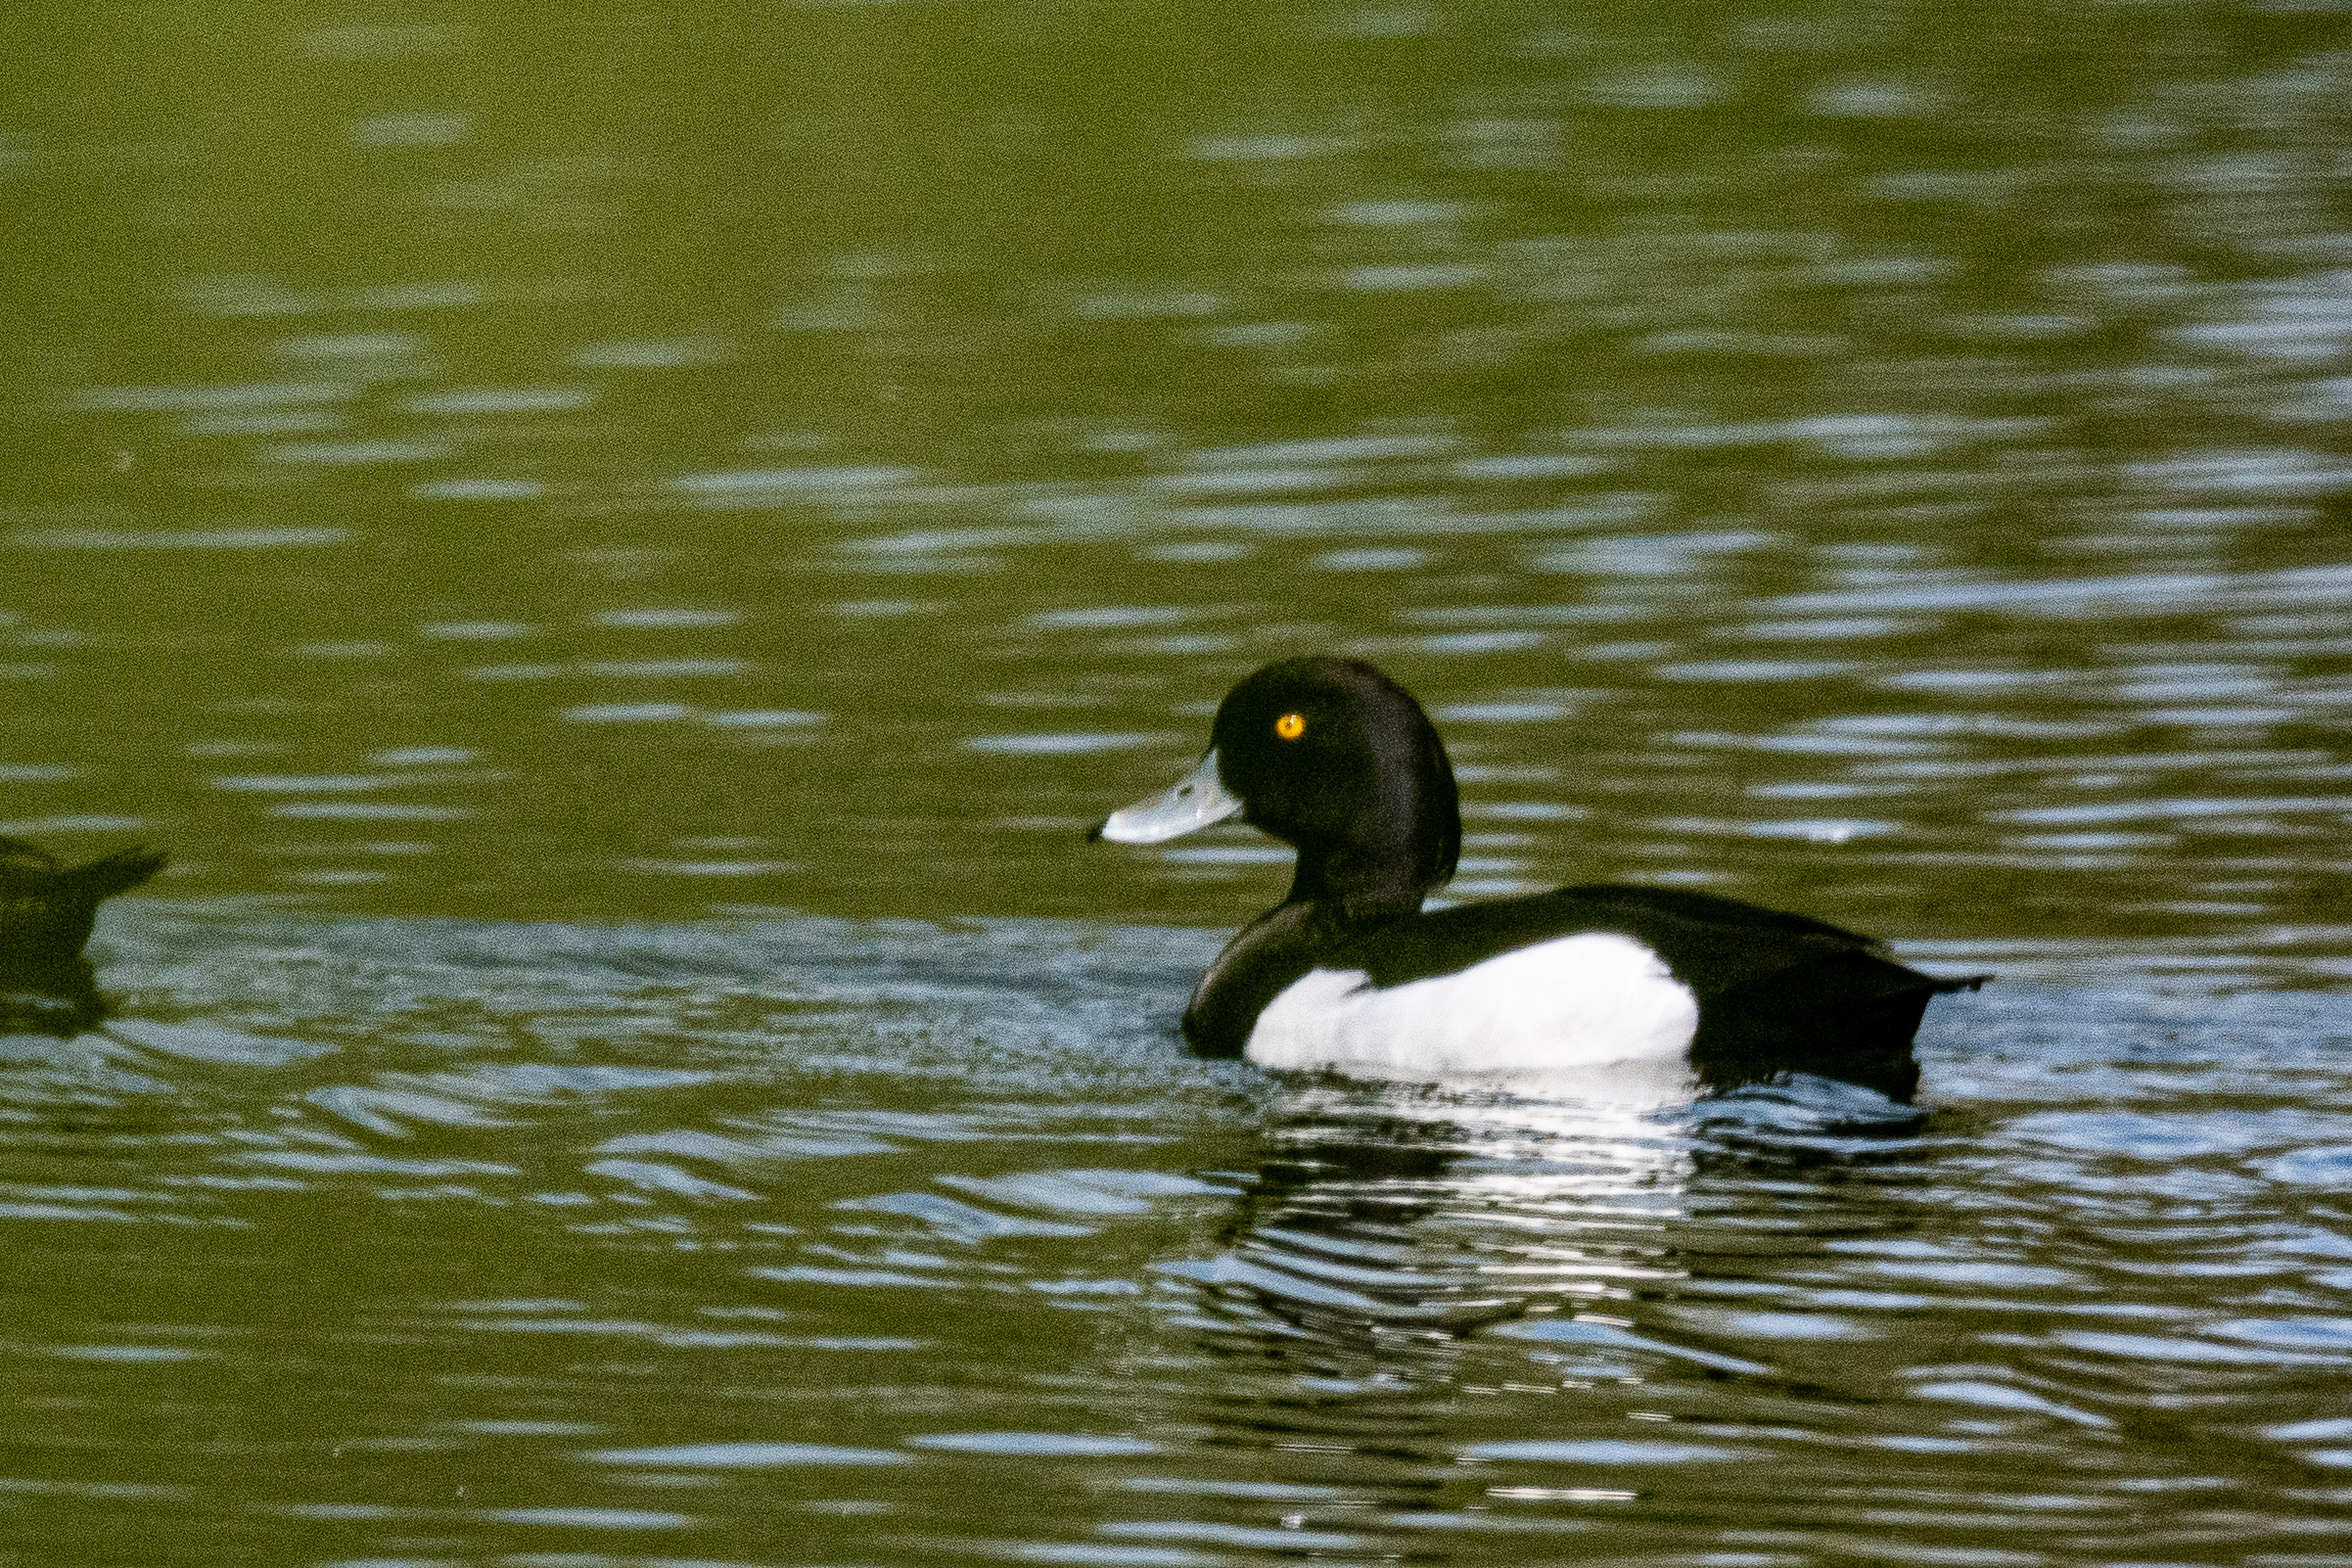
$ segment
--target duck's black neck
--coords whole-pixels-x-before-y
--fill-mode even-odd
[[[1224,948],[1203,976],[1182,1018],[1185,1037],[1195,1050],[1205,1056],[1241,1056],[1259,1015],[1270,1001],[1333,949],[1418,910],[1427,890],[1394,855],[1375,859],[1340,853],[1312,854],[1302,848],[1291,891],[1283,902],[1246,926]]]
[[[1433,885],[1429,869],[1407,850],[1365,851],[1342,843],[1300,845],[1292,885],[1282,905],[1306,904],[1323,907],[1332,923],[1344,928],[1374,925],[1416,912]]]

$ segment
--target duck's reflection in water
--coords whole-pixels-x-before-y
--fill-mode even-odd
[[[146,882],[164,863],[164,854],[140,848],[116,852],[77,865],[68,865],[50,853],[20,839],[0,837],[0,1034],[37,1034],[68,1038],[95,1026],[112,1012],[83,950],[93,929],[97,908],[104,899]]]
[[[1695,1121],[1687,1081],[1662,1072],[1651,1081],[1554,1084],[1545,1098],[1329,1080],[1286,1084],[1271,1110],[1250,1184],[1223,1236],[1224,1250],[1194,1271],[1228,1306],[1315,1336],[1341,1339],[1386,1329],[1423,1329],[1455,1335],[1560,1301],[1607,1294],[1652,1272],[1669,1224],[1682,1214],[1694,1155]]]
[[[1752,1345],[1711,1343],[1675,1317],[1675,1304],[1721,1267],[1733,1272],[1858,1222],[1838,1191],[1844,1170],[1910,1158],[1920,1114],[1852,1086],[1802,1079],[1695,1102],[1683,1084],[1591,1085],[1583,1096],[1538,1099],[1324,1081],[1284,1085],[1242,1197],[1213,1255],[1161,1266],[1193,1284],[1192,1322],[1209,1374],[1197,1387],[1217,1442],[1265,1451],[1269,1470],[1310,1486],[1344,1469],[1361,1505],[1414,1518],[1478,1496],[1475,1437],[1486,1422],[1524,1433],[1529,1401],[1545,1401],[1564,1432],[1595,1427],[1598,1453],[1644,1452],[1621,1447],[1628,1417],[1615,1399],[1605,1412],[1578,1390],[1774,1375]],[[1871,1180],[1863,1207],[1882,1209],[1886,1194]]]

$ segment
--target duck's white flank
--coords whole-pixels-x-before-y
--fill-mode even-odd
[[[1281,992],[1261,1012],[1245,1048],[1248,1060],[1276,1069],[1332,1069],[1361,1077],[1426,1082],[1461,1076],[1523,1078],[1572,1076],[1613,1064],[1681,1070],[1699,1022],[1696,998],[1649,947],[1626,936],[1585,932],[1502,953],[1454,974],[1375,990],[1362,971],[1314,969]]]

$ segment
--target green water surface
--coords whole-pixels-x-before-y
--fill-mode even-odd
[[[254,4],[17,6],[0,31],[0,830],[75,853],[144,840],[174,859],[93,946],[123,1016],[102,1034],[0,1053],[0,1564],[684,1565],[1003,1560],[1184,1568],[1234,1562],[2343,1563],[2352,1355],[2345,977],[2352,972],[2352,38],[2331,3],[1272,3]],[[2001,969],[2003,985],[1930,1016],[1924,1124],[1801,1095],[1691,1120],[1287,1083],[1182,1057],[1170,1022],[1219,936],[1278,896],[1281,853],[1237,825],[1153,851],[1084,845],[1085,824],[1191,766],[1219,695],[1260,661],[1314,650],[1373,658],[1425,699],[1463,777],[1463,899],[1602,877],[1712,888],[1883,933],[1920,961]]]

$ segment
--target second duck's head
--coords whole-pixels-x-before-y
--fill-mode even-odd
[[[1412,906],[1452,875],[1460,845],[1457,796],[1452,769],[1436,730],[1411,695],[1368,663],[1312,656],[1268,664],[1231,688],[1215,716],[1210,751],[1194,772],[1163,795],[1114,813],[1095,832],[1116,842],[1156,842],[1236,815],[1301,852],[1292,898]]]

